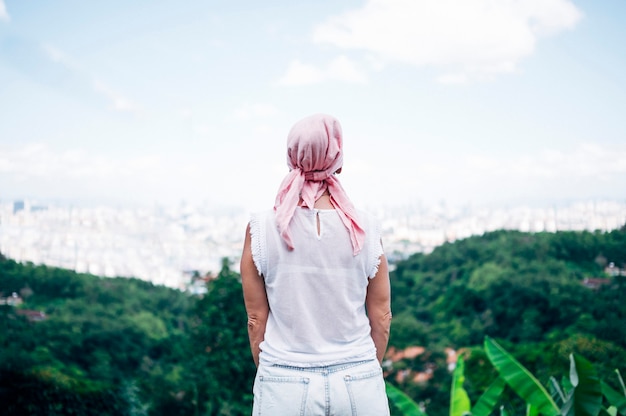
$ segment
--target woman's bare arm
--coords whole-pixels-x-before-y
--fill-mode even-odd
[[[248,320],[247,324],[250,346],[254,362],[258,366],[259,362],[260,344],[263,340],[269,311],[269,306],[265,289],[264,279],[258,272],[252,258],[250,228],[248,224],[246,232],[240,267],[245,307],[247,312]]]
[[[376,347],[378,361],[382,364],[383,359],[388,345],[391,320],[391,308],[390,304],[391,300],[388,266],[386,257],[382,254],[378,270],[374,278],[370,279],[366,297],[366,306],[371,328],[371,335]]]

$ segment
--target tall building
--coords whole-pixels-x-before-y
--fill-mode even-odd
[[[17,212],[25,210],[25,204],[24,200],[18,200],[13,202],[13,214],[17,213]]]

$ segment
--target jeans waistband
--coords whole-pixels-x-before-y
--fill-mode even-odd
[[[298,371],[312,373],[320,373],[327,374],[332,373],[365,364],[373,362],[377,360],[362,360],[353,362],[337,364],[326,366],[303,367],[284,365],[276,364],[272,364],[271,367],[281,368]]]

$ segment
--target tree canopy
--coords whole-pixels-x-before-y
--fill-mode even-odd
[[[18,263],[0,256],[0,298],[20,298],[24,303],[0,305],[0,399],[8,414],[41,415],[249,415],[255,368],[249,350],[240,278],[226,259],[216,278],[207,279],[205,294],[196,295],[130,278],[104,278],[46,266]],[[429,416],[448,414],[451,374],[448,362],[451,350],[464,355],[465,386],[472,403],[493,381],[495,370],[490,366],[482,346],[485,338],[495,339],[545,383],[551,375],[567,373],[571,353],[582,355],[595,365],[603,379],[616,368],[624,369],[626,358],[626,227],[610,232],[525,233],[514,231],[498,231],[442,245],[429,254],[418,253],[391,266],[393,320],[389,345],[397,352],[412,347],[421,347],[385,362],[385,378],[427,408]]]

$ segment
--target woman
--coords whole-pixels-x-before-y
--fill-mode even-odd
[[[330,115],[316,114],[295,123],[288,136],[287,160],[290,170],[280,186],[273,209],[253,215],[247,227],[240,268],[247,314],[250,345],[257,372],[254,384],[253,416],[328,415],[384,416],[389,414],[381,365],[388,341],[391,316],[389,274],[378,227],[373,217],[355,209],[345,193],[336,175],[341,172],[343,159],[341,125]]]

